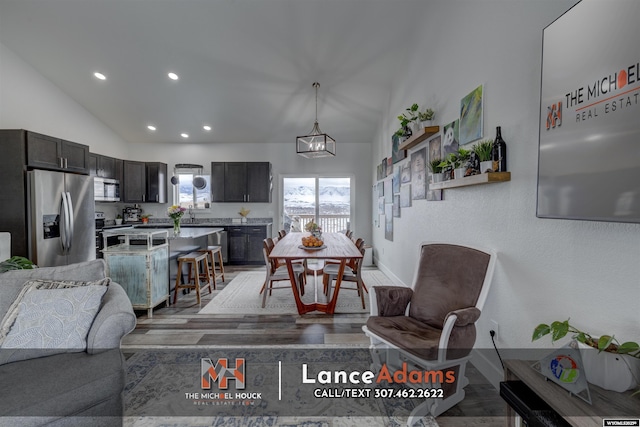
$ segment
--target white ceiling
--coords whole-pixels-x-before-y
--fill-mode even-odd
[[[319,81],[318,118],[321,129],[339,142],[370,142],[389,100],[393,77],[399,72],[416,28],[425,15],[426,0],[0,0],[0,41],[126,140],[130,142],[170,142],[183,141],[179,133],[188,132],[190,142],[294,142],[296,136],[307,134],[313,126],[315,111],[315,92],[311,83]],[[105,73],[107,81],[99,81],[92,75],[96,70]],[[170,70],[181,76],[177,82],[166,78]],[[145,126],[152,123],[158,127],[155,133],[149,132]],[[205,122],[214,128],[208,134],[201,129]]]

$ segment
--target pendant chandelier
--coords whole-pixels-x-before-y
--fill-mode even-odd
[[[303,136],[298,136],[296,139],[296,144],[297,154],[307,158],[317,158],[322,157],[335,156],[335,140],[320,130],[317,117],[317,107],[318,89],[320,85],[317,81],[312,84],[316,91],[316,117],[315,122],[310,134]]]

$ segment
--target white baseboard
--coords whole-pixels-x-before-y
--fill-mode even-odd
[[[395,285],[399,286],[410,287],[410,285],[406,284],[399,278],[388,268],[382,263],[380,262],[378,258],[375,258],[374,260],[376,267],[392,280]]]
[[[472,350],[472,355],[471,362],[489,382],[497,389],[495,390],[499,390],[499,383],[504,380],[504,373],[501,367],[495,365],[483,355],[483,353],[479,351]]]

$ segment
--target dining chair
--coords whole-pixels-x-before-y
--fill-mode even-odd
[[[495,251],[456,244],[433,242],[425,242],[420,245],[420,253],[411,287],[397,286],[374,286],[370,295],[370,316],[362,329],[371,341],[370,349],[374,368],[394,370],[441,372],[442,376],[434,376],[418,383],[406,383],[410,387],[442,389],[443,395],[426,396],[423,402],[414,408],[408,419],[407,425],[411,426],[428,414],[436,417],[464,399],[464,387],[470,383],[465,375],[465,368],[476,339],[476,324],[488,294],[496,260]]]
[[[348,261],[353,261],[352,265],[348,262],[345,266],[345,270],[342,277],[341,287],[340,290],[356,290],[361,299],[363,309],[366,308],[364,296],[364,293],[369,291],[364,286],[362,278],[362,270],[361,268],[365,251],[364,243],[358,248],[363,257],[361,258],[355,258]],[[330,294],[330,290],[334,288],[333,281],[337,279],[339,271],[339,264],[330,264],[324,266],[323,275],[324,292],[329,298]],[[350,282],[355,283],[355,288],[342,286],[346,282]]]
[[[286,261],[283,259],[272,259],[273,266],[274,270],[281,266],[286,266]],[[269,248],[269,254],[277,242],[278,241],[269,237],[265,239]],[[306,272],[307,268],[307,259],[300,259],[298,260],[292,260],[292,264],[298,264],[302,265],[305,269]],[[307,282],[306,274],[302,277],[303,290],[304,292],[304,286]]]
[[[268,241],[270,238],[263,240],[263,254],[265,262],[266,276],[265,281],[260,292],[263,296],[262,305],[264,309],[266,302],[267,294],[271,295],[273,289],[291,289],[291,285],[277,287],[273,288],[273,282],[278,281],[286,281],[290,282],[290,277],[286,264],[282,265],[278,265],[276,260],[268,258],[273,246]],[[304,266],[300,264],[292,264],[295,275],[295,286],[299,289],[300,295],[304,295],[305,271]]]

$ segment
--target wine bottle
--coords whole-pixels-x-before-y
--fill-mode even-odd
[[[493,164],[493,168],[495,172],[507,172],[506,153],[506,144],[501,135],[501,128],[499,125],[496,130],[496,137],[493,145],[492,156]]]

